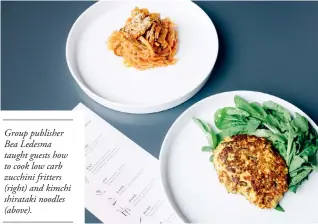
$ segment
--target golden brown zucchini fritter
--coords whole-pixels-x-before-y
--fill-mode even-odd
[[[238,193],[243,195],[252,203],[261,208],[275,208],[278,203],[288,189],[287,177],[288,169],[284,160],[272,147],[271,143],[264,138],[245,135],[237,135],[230,138],[226,138],[214,151],[214,157],[213,162],[221,183],[225,185],[226,189],[231,193]]]

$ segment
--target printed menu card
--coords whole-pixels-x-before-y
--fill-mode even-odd
[[[158,160],[120,132],[88,108],[81,103],[73,109],[84,112],[85,122],[85,157],[86,163],[85,184],[85,206],[91,212],[100,220],[104,223],[122,224],[126,223],[137,224],[156,223],[160,224],[167,223],[182,223],[170,205],[165,196],[164,191],[160,182],[159,165]]]

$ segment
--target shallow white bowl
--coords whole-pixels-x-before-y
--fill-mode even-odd
[[[187,222],[196,223],[208,222],[213,224],[220,223],[224,224],[241,223],[247,224],[258,223],[269,223],[273,224],[284,223],[304,223],[309,224],[318,222],[317,204],[318,198],[318,173],[314,172],[309,176],[309,180],[303,183],[298,190],[296,194],[288,192],[280,203],[285,210],[285,213],[279,212],[275,210],[262,210],[251,204],[242,196],[227,193],[226,189],[220,184],[215,170],[213,166],[209,161],[209,153],[205,153],[201,151],[201,147],[207,144],[206,137],[198,127],[192,120],[192,117],[200,118],[214,125],[214,114],[216,110],[226,106],[234,106],[234,96],[238,95],[249,101],[260,102],[271,100],[283,106],[293,114],[296,112],[306,117],[314,128],[318,130],[317,125],[303,112],[293,105],[277,97],[258,92],[246,91],[236,91],[217,94],[204,99],[194,105],[184,112],[174,123],[167,134],[162,145],[160,156],[160,166],[162,182],[167,196],[172,205],[182,219]]]
[[[140,114],[157,112],[174,107],[184,102],[197,93],[207,80],[216,61],[218,50],[218,40],[216,30],[210,19],[201,8],[191,1],[100,1],[89,8],[78,18],[71,29],[67,40],[66,49],[67,63],[72,75],[78,84],[87,95],[97,102],[112,109],[123,112]],[[106,42],[111,33],[123,26],[130,13],[137,6],[141,8],[146,7],[152,12],[159,12],[163,18],[168,17],[177,24],[180,43],[177,55],[178,63],[165,67],[149,69],[145,71],[141,71],[123,66],[123,58],[115,56],[113,52],[108,50]]]

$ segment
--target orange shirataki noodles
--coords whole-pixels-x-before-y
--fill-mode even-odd
[[[149,13],[148,9],[140,9],[136,7],[131,13],[131,17],[128,18],[123,28],[118,31],[114,31],[108,40],[108,48],[113,51],[115,55],[123,57],[125,65],[129,67],[135,67],[136,69],[143,70],[151,68],[165,66],[175,64],[176,62],[175,56],[178,48],[178,36],[175,24],[168,18],[161,19],[159,13]]]

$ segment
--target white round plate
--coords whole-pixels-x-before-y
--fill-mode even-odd
[[[215,170],[213,166],[209,161],[209,153],[205,153],[201,151],[201,147],[207,144],[206,138],[198,126],[192,121],[192,117],[200,118],[208,121],[214,125],[214,114],[216,110],[226,106],[234,106],[234,96],[238,95],[247,100],[261,103],[264,101],[271,100],[283,106],[292,113],[297,112],[306,117],[316,130],[318,130],[317,125],[306,115],[301,110],[289,103],[276,97],[263,93],[247,91],[235,91],[233,92],[227,92],[211,96],[198,102],[183,113],[174,123],[168,132],[165,138],[161,149],[160,158],[160,166],[162,182],[167,196],[170,202],[179,215],[184,221],[194,223],[202,223],[207,222],[215,224],[221,223],[224,224],[242,223],[246,224],[259,223],[270,224],[287,223],[304,223],[309,224],[318,222],[317,204],[318,200],[318,173],[314,172],[309,176],[309,180],[305,182],[298,190],[296,194],[290,192],[286,193],[280,204],[285,209],[285,213],[279,212],[275,210],[265,210],[259,209],[247,201],[243,196],[234,194],[228,194],[224,186],[220,184]]]
[[[87,95],[99,103],[112,109],[123,112],[140,114],[157,112],[172,108],[184,102],[197,93],[207,80],[216,61],[218,50],[218,40],[216,30],[210,19],[201,8],[194,3],[187,1],[99,1],[85,11],[74,24],[69,34],[66,47],[66,57],[69,68],[75,80]],[[177,26],[180,44],[176,55],[178,62],[174,65],[140,71],[134,68],[128,68],[124,66],[122,58],[114,55],[107,47],[107,40],[113,31],[120,29],[125,23],[131,12],[136,6],[140,8],[148,8],[150,12],[159,12],[162,18],[169,17]]]

